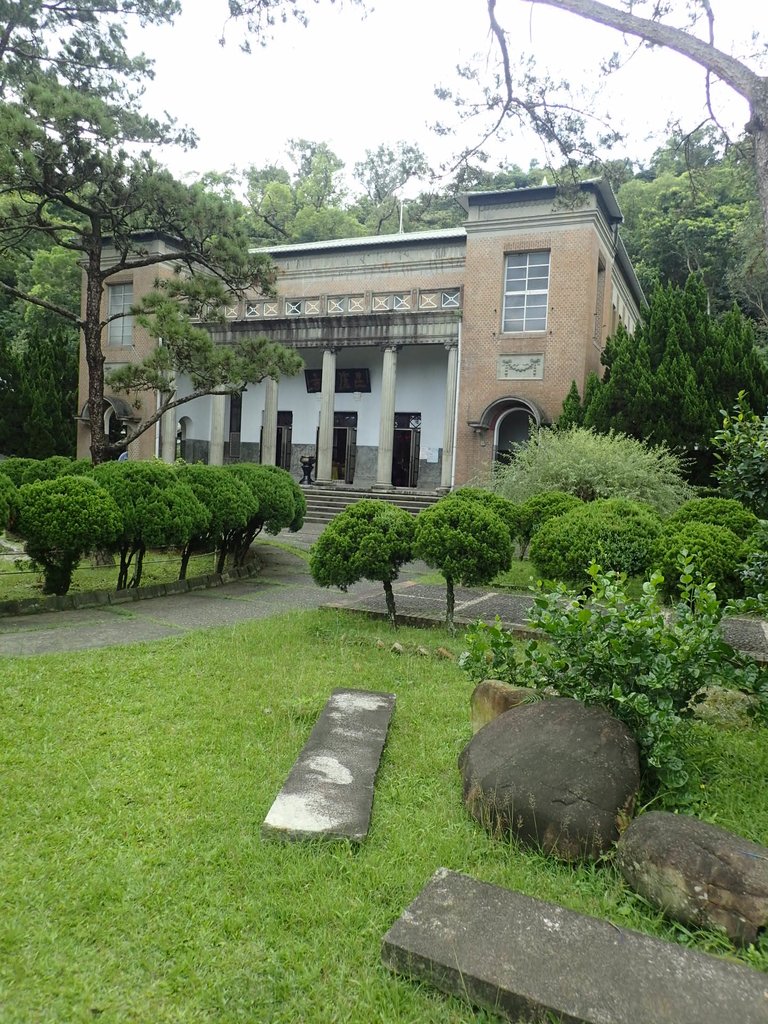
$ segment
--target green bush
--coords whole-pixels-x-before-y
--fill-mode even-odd
[[[530,558],[538,572],[546,578],[577,583],[588,583],[587,566],[596,561],[607,569],[633,575],[643,572],[650,567],[653,546],[661,531],[661,523],[657,515],[645,505],[620,499],[608,499],[591,502],[544,523],[534,535],[530,548]]]
[[[693,496],[693,489],[685,482],[680,458],[664,446],[655,447],[622,434],[600,434],[588,429],[575,427],[567,430],[539,429],[528,442],[517,447],[514,458],[507,464],[499,467],[494,480],[494,490],[513,501],[523,502],[535,494],[547,491],[564,491],[587,501],[603,498],[624,498],[649,504],[661,515],[669,515],[686,499]]]
[[[725,527],[729,529],[743,540],[756,528],[759,522],[756,516],[739,501],[717,497],[694,498],[684,503],[669,519],[666,525],[682,525],[692,522],[696,522]]]
[[[24,481],[24,475],[29,468],[35,466],[38,461],[34,459],[18,457],[11,457],[6,459],[0,460],[0,474],[10,478],[16,487],[20,487]]]
[[[0,532],[6,529],[10,523],[11,519],[16,507],[16,503],[17,489],[10,477],[0,473]]]
[[[258,502],[244,483],[224,467],[200,464],[176,466],[179,480],[190,487],[195,496],[206,509],[209,517],[202,532],[190,536],[182,549],[179,579],[185,579],[190,558],[193,553],[218,550],[216,572],[222,572],[234,539],[258,510]]]
[[[22,472],[22,483],[30,483],[38,481],[54,479],[66,474],[82,475],[90,471],[92,464],[86,460],[75,460],[65,456],[57,455],[45,459],[31,460]]]
[[[466,486],[452,492],[449,497],[477,502],[483,507],[497,515],[508,528],[511,541],[515,541],[519,533],[521,512],[520,506],[493,491],[478,487]]]
[[[363,579],[381,582],[385,592],[388,615],[392,625],[396,627],[396,611],[392,582],[396,579],[403,564],[412,558],[415,518],[405,510],[382,500],[362,499],[349,506],[334,518],[324,530],[312,548],[310,559],[310,569],[315,582],[324,587],[336,586],[344,591],[351,585]]]
[[[551,519],[562,515],[583,504],[582,500],[574,495],[561,491],[546,491],[529,497],[520,507],[518,536],[521,546],[521,557],[525,557],[531,538],[544,523]]]
[[[714,684],[758,695],[757,712],[764,715],[768,701],[768,670],[731,648],[723,639],[717,625],[725,611],[708,585],[695,582],[692,556],[684,556],[678,566],[681,601],[670,620],[665,616],[661,598],[661,574],[654,573],[636,600],[626,592],[626,577],[591,565],[588,570],[590,584],[585,593],[571,592],[564,584],[539,586],[528,624],[544,635],[514,649],[512,638],[499,627],[478,623],[467,632],[468,648],[459,662],[476,679],[485,678],[490,667],[497,678],[538,689],[552,688],[559,694],[604,707],[625,723],[637,739],[647,780],[667,790],[667,799],[679,801],[688,779],[684,758],[682,722],[693,714],[695,700],[702,687]]]
[[[745,543],[743,561],[737,572],[746,598],[760,598],[763,605],[768,604],[768,524],[761,523],[750,535]]]
[[[446,579],[446,623],[449,629],[453,629],[455,583],[471,586],[486,583],[510,565],[513,551],[507,525],[495,514],[479,503],[449,495],[417,515],[414,543],[414,555],[440,571]]]
[[[183,548],[190,538],[201,534],[208,529],[210,514],[197,498],[189,485],[179,480],[175,468],[158,461],[112,461],[93,467],[93,476],[111,495],[122,512],[123,523],[116,545],[120,558],[117,589],[136,588],[140,585],[143,568],[143,560],[147,548]],[[129,581],[131,566],[134,573]]]
[[[744,543],[735,533],[725,527],[699,522],[691,522],[681,525],[667,524],[654,545],[652,555],[653,566],[660,571],[664,579],[664,591],[670,597],[678,592],[678,574],[676,569],[681,552],[685,551],[692,556],[697,569],[703,578],[713,583],[718,595],[722,598],[736,597],[743,593],[743,588],[738,572],[746,554]]]
[[[69,589],[73,572],[83,555],[95,548],[111,546],[122,527],[121,511],[108,493],[93,480],[83,476],[65,476],[59,478],[22,485],[18,494],[19,510],[17,529],[26,542],[25,550],[34,563],[42,567],[44,575],[43,593],[64,595]]]
[[[717,464],[715,472],[723,493],[740,501],[762,518],[768,517],[768,415],[761,418],[750,411],[745,392],[741,391],[730,415],[723,410],[723,426],[712,439]]]

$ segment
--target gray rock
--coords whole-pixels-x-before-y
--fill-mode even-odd
[[[764,1024],[768,1019],[768,978],[760,972],[610,924],[516,892],[483,883],[443,868],[438,871],[382,939],[382,963],[394,972],[427,983],[514,1022],[580,1024]]]
[[[534,689],[522,687],[516,687],[502,681],[493,679],[488,679],[479,683],[475,688],[470,698],[471,720],[473,734],[503,713],[522,704],[532,703],[541,698]]]
[[[601,708],[588,708],[569,698],[557,698],[529,705],[521,705],[502,714],[478,732],[460,755],[464,802],[470,814],[493,833],[510,834],[564,860],[597,858],[616,842],[623,824],[631,815],[640,780],[637,744],[625,726]]]
[[[636,892],[677,920],[700,927],[723,929],[736,944],[755,943],[759,931],[768,927],[768,849],[728,831],[690,816],[650,811],[638,817],[625,832],[618,846],[618,861],[625,879]]]

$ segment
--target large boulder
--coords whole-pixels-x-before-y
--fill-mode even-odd
[[[522,704],[532,703],[542,697],[535,689],[513,686],[500,680],[488,679],[479,683],[474,689],[470,699],[471,721],[473,734],[503,713]]]
[[[521,705],[502,714],[476,733],[460,756],[464,802],[470,814],[494,834],[510,834],[561,859],[596,859],[617,841],[622,824],[631,816],[640,781],[637,743],[626,727],[603,709],[590,707],[568,698],[557,698],[533,704]]]
[[[636,892],[677,920],[700,927],[723,929],[736,944],[755,943],[759,931],[768,925],[768,849],[730,832],[690,816],[659,812],[649,812],[638,817],[625,832],[618,845],[618,861],[625,879]]]

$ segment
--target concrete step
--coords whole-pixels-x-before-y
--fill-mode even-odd
[[[758,971],[616,926],[510,890],[482,883],[456,872],[440,869],[383,938],[382,962],[393,971],[427,983],[514,1022],[562,1021],[571,1024],[724,1024],[730,1020],[742,1024],[764,1024],[768,1019],[768,977]]]
[[[435,503],[441,495],[436,492],[396,491],[392,492],[365,491],[348,488],[318,486],[304,487],[305,498],[307,502],[306,522],[325,523],[330,522],[333,517],[350,505],[364,498],[387,501],[415,514]]]
[[[394,694],[350,689],[338,689],[333,691],[262,825],[262,835],[287,840],[326,838],[362,842],[369,829],[376,776],[396,698]]]

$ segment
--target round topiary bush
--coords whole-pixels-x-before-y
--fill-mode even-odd
[[[450,498],[469,500],[477,503],[498,516],[508,527],[511,541],[515,541],[519,533],[521,516],[521,510],[520,506],[496,493],[479,487],[465,486],[451,492]]]
[[[605,499],[585,504],[544,523],[533,536],[530,548],[530,558],[539,573],[546,578],[586,584],[591,579],[587,571],[591,562],[597,562],[605,569],[633,575],[644,572],[650,565],[653,546],[661,531],[661,522],[653,510],[640,503],[619,499]]]
[[[684,503],[667,521],[667,526],[680,525],[695,522],[724,527],[730,530],[743,540],[758,526],[759,521],[756,515],[737,500],[717,497],[695,498]]]
[[[68,591],[74,569],[84,554],[99,547],[107,547],[114,542],[122,526],[121,513],[112,497],[92,479],[82,476],[66,476],[22,485],[18,495],[19,510],[17,529],[26,542],[25,549],[30,558],[44,570],[43,593],[62,595]]]
[[[521,546],[521,557],[525,557],[528,546],[532,537],[541,526],[550,519],[560,516],[584,504],[581,499],[572,494],[561,491],[545,491],[528,498],[520,507],[518,535]]]
[[[0,532],[6,529],[10,522],[15,507],[16,495],[16,488],[10,477],[0,474]]]
[[[667,524],[654,545],[652,555],[654,569],[658,569],[664,577],[664,592],[669,597],[677,595],[680,589],[679,555],[684,550],[693,556],[695,569],[703,580],[714,583],[717,594],[721,599],[740,596],[743,592],[743,585],[737,573],[744,560],[745,552],[744,542],[732,531],[724,527],[700,522],[690,522],[682,525]]]
[[[312,548],[310,559],[310,568],[314,581],[324,587],[335,586],[344,590],[361,579],[381,582],[385,592],[388,616],[392,625],[396,626],[396,610],[392,584],[397,577],[402,565],[411,559],[415,519],[410,513],[386,501],[371,499],[362,499],[349,506],[336,516],[324,530]]]

